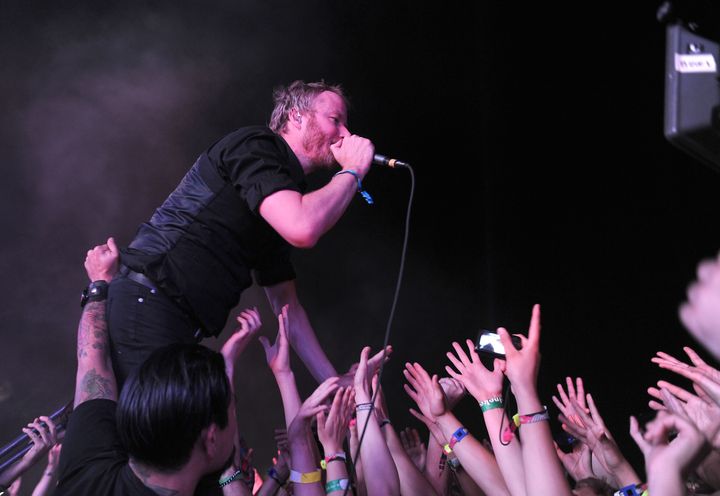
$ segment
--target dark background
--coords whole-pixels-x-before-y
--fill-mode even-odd
[[[550,406],[555,384],[567,375],[583,375],[609,425],[638,467],[639,453],[626,434],[628,415],[646,412],[646,389],[662,375],[648,360],[658,349],[681,355],[681,345],[693,343],[676,316],[698,262],[720,248],[719,174],[673,148],[663,137],[664,28],[655,18],[656,3],[605,2],[602,6],[523,6],[498,2],[427,4],[418,2],[222,1],[181,3],[3,2],[0,6],[0,148],[2,155],[0,190],[0,323],[3,357],[0,363],[0,440],[11,440],[30,419],[50,412],[73,397],[78,293],[87,284],[82,264],[86,250],[113,235],[123,246],[172,189],[201,152],[218,137],[242,125],[268,122],[272,87],[297,79],[342,82],[351,99],[350,130],[373,139],[378,151],[413,163],[417,179],[405,276],[391,338],[395,351],[384,380],[395,427],[419,424],[406,413],[411,403],[402,390],[401,365],[410,359],[442,374],[451,341],[475,337],[481,327],[525,331],[533,302],[544,305],[540,396]],[[381,346],[397,275],[410,181],[406,171],[375,169],[364,183],[377,202],[370,208],[357,198],[337,226],[311,251],[295,251],[300,297],[329,356],[342,371],[357,359],[362,345]],[[283,422],[279,397],[259,344],[251,345],[237,374],[240,427],[255,452],[258,467],[268,468],[272,451],[272,429]],[[245,292],[241,305],[260,304],[266,324],[263,333],[274,337],[276,325],[260,289]],[[473,431],[483,430],[479,409],[467,399],[457,413]],[[303,396],[314,384],[297,358],[293,360]],[[25,483],[28,494],[36,478]]]

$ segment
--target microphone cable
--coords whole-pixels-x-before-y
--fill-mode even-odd
[[[361,434],[359,436],[358,446],[354,456],[351,456],[350,462],[352,466],[353,475],[355,475],[354,462],[359,455],[369,421],[375,410],[375,403],[377,395],[380,390],[382,377],[387,357],[387,348],[390,336],[391,326],[393,321],[398,299],[403,277],[407,250],[409,235],[409,230],[415,186],[415,178],[413,168],[408,164],[401,168],[409,170],[411,183],[406,217],[405,222],[405,229],[399,269],[394,296],[386,328],[383,345],[383,353],[378,375],[377,386],[371,398],[372,408],[363,426]],[[348,484],[342,495],[346,496],[352,484]]]

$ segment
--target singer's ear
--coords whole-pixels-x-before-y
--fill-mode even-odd
[[[296,126],[297,127],[299,128],[302,123],[302,117],[298,109],[293,107],[290,111],[290,118]]]

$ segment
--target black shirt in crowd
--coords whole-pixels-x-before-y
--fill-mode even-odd
[[[63,442],[59,468],[59,478],[55,496],[74,495],[101,496],[105,495],[118,496],[132,495],[145,496],[157,496],[155,492],[146,487],[132,471],[128,464],[128,456],[121,446],[116,429],[116,402],[104,399],[94,399],[80,404],[72,413]]]

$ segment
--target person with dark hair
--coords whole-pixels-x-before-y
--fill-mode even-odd
[[[227,443],[219,452],[228,454],[219,463],[227,462],[236,429],[234,405],[222,355],[200,345],[174,344],[155,350],[137,372],[128,379],[120,395],[116,413],[118,434],[121,443],[128,453],[134,466],[146,466],[165,471],[176,471],[188,463],[192,454],[193,448],[204,429],[231,430],[233,436],[218,436]]]
[[[240,128],[220,139],[203,152],[181,182],[147,222],[140,226],[134,239],[122,253],[121,273],[110,284],[108,306],[113,365],[120,384],[157,347],[177,342],[194,343],[207,336],[217,336],[221,332],[232,308],[238,303],[242,291],[251,286],[254,280],[263,287],[276,315],[286,303],[295,317],[288,339],[318,382],[337,373],[320,346],[296,293],[295,274],[290,259],[291,247],[310,248],[340,219],[356,192],[362,192],[361,182],[369,169],[375,149],[369,140],[350,133],[347,127],[347,101],[340,87],[321,82],[311,83],[296,81],[285,88],[277,89],[270,127],[258,126]],[[324,187],[307,193],[304,176],[314,170],[341,167]]]
[[[202,477],[226,469],[231,463],[237,429],[234,396],[226,365],[226,359],[237,357],[244,346],[235,346],[233,352],[221,354],[197,344],[177,344],[156,349],[126,382],[118,400],[117,386],[109,355],[109,341],[105,316],[107,284],[113,275],[120,253],[111,237],[107,243],[89,251],[85,266],[92,283],[84,302],[84,307],[78,330],[77,347],[78,364],[74,408],[64,440],[59,467],[59,480],[55,495],[123,495],[193,495]],[[250,323],[240,322],[253,334],[259,327],[259,319]],[[243,484],[233,484],[234,494],[249,494]],[[216,478],[214,484],[215,492],[221,492]]]

